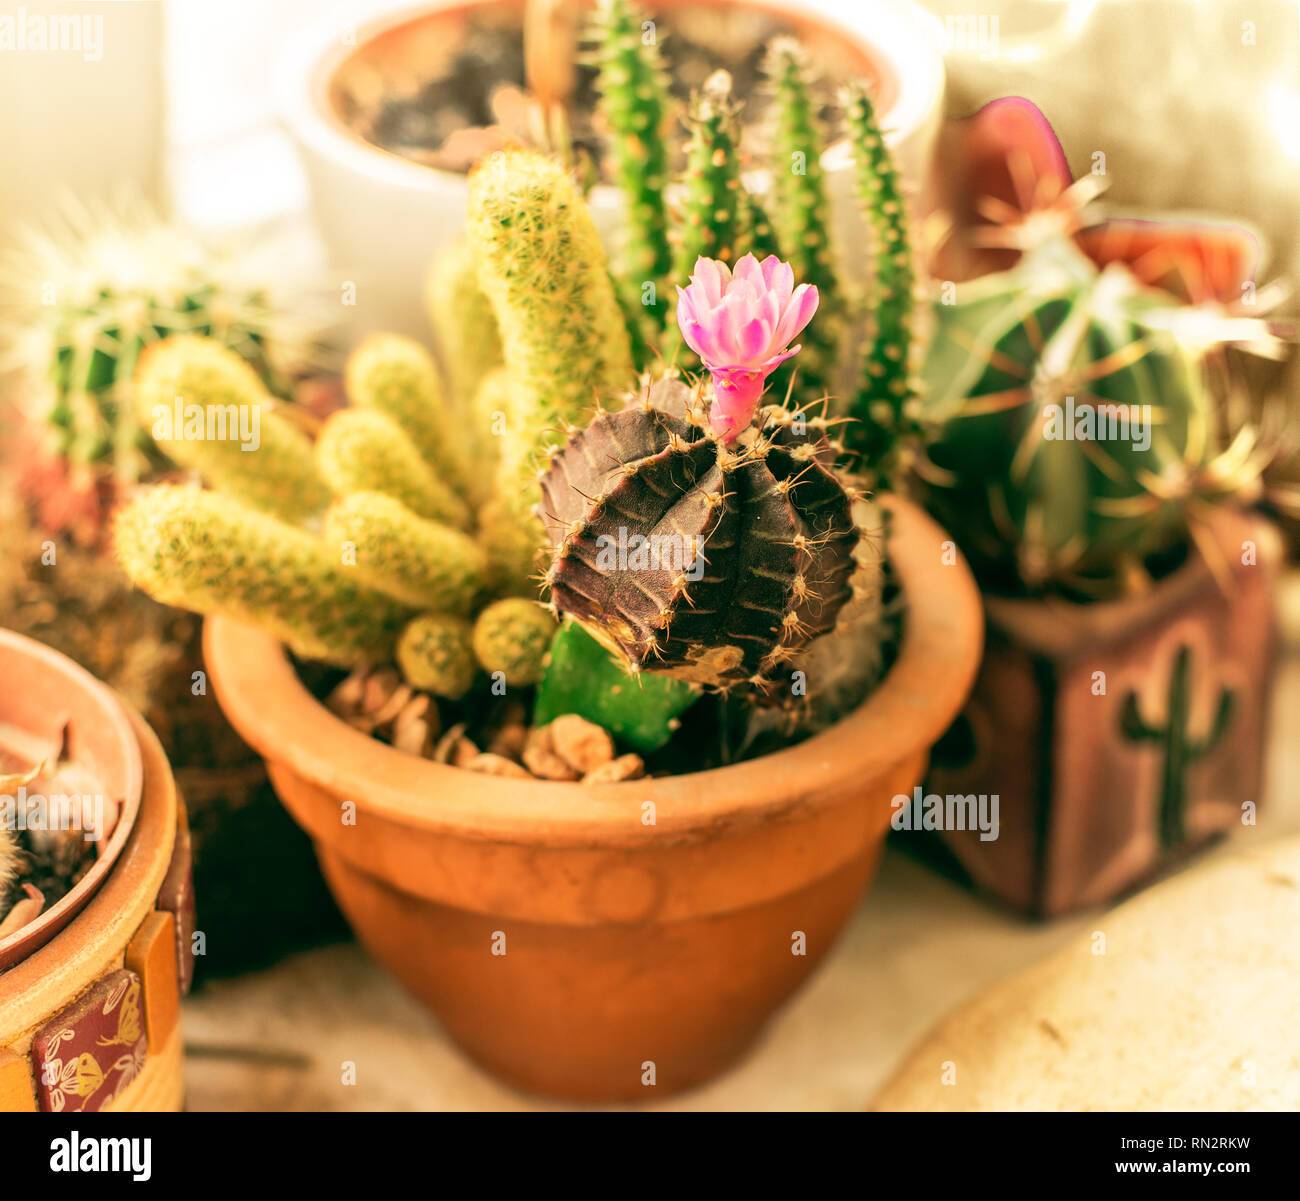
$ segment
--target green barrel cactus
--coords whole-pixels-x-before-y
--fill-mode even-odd
[[[1210,402],[1201,362],[1158,321],[1169,300],[1144,288],[1119,264],[1100,270],[1067,239],[1044,242],[1009,271],[956,286],[955,303],[934,305],[937,326],[925,371],[928,387],[927,416],[935,425],[926,473],[932,507],[955,535],[985,583],[1002,590],[1072,588],[1088,593],[1116,586],[1154,556],[1175,552],[1187,541],[1189,508],[1217,486],[1205,467],[1210,460]]]

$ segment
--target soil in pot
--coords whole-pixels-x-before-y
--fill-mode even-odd
[[[359,138],[394,154],[441,170],[464,171],[485,154],[513,140],[531,141],[529,102],[525,88],[525,54],[521,4],[502,3],[451,9],[422,16],[361,46],[339,67],[330,84],[329,101],[338,119]],[[879,78],[879,66],[855,53],[843,40],[775,9],[757,5],[647,5],[659,23],[667,82],[674,98],[683,106],[714,70],[722,66],[732,74],[736,95],[745,98],[745,124],[760,122],[767,103],[760,66],[767,46],[773,37],[791,34],[812,42],[822,77],[823,121],[832,117],[835,88],[857,77]],[[594,119],[596,68],[579,60],[569,110],[570,131],[576,151],[590,162],[597,177],[603,176],[604,140]]]

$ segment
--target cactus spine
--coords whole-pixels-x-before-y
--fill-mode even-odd
[[[210,339],[182,334],[154,344],[142,356],[134,386],[138,420],[152,434],[157,445],[176,463],[196,471],[211,485],[239,494],[248,504],[292,523],[315,516],[328,502],[328,491],[316,470],[310,440],[295,423],[279,413],[253,369],[233,351]]]
[[[537,683],[542,677],[548,652],[556,632],[555,620],[545,608],[536,602],[520,598],[506,598],[488,606],[477,616],[472,635],[473,650],[480,666],[490,674],[500,672],[508,686],[527,686]]]
[[[850,87],[844,108],[854,157],[855,184],[859,203],[873,231],[873,326],[862,357],[863,378],[850,411],[855,420],[845,437],[849,448],[859,456],[865,475],[886,484],[899,467],[898,451],[919,432],[918,404],[911,370],[915,273],[908,228],[906,205],[899,174],[877,123],[873,106],[864,86]]]
[[[418,517],[395,499],[380,493],[356,492],[339,499],[327,512],[322,530],[325,542],[337,548],[342,562],[353,565],[366,584],[414,608],[466,615],[484,584],[487,564],[482,550],[471,538],[455,529]]]
[[[776,237],[800,280],[816,286],[822,299],[818,322],[807,331],[798,371],[796,395],[806,401],[821,396],[828,382],[838,342],[836,317],[839,297],[829,238],[831,224],[821,162],[824,145],[811,94],[808,55],[796,40],[782,37],[772,41],[763,65],[773,97],[773,149],[771,209]]]
[[[643,35],[643,14],[626,0],[600,0],[594,24],[600,110],[611,130],[610,146],[615,178],[626,200],[625,235],[620,268],[628,292],[625,303],[635,311],[644,304],[642,289],[649,282],[657,289],[655,303],[646,307],[661,327],[667,307],[659,293],[666,284],[672,265],[664,194],[669,168],[663,130],[667,112],[667,92],[656,41]]]
[[[163,485],[146,490],[120,509],[115,522],[115,549],[120,562],[132,582],[161,602],[252,622],[272,632],[300,656],[342,666],[390,657],[398,634],[413,610],[352,578],[323,543],[308,533],[216,494],[190,486]]]
[[[1161,745],[1163,752],[1159,830],[1161,842],[1168,849],[1176,848],[1186,840],[1187,774],[1193,764],[1212,750],[1219,742],[1231,721],[1234,699],[1231,690],[1220,689],[1214,716],[1206,733],[1200,739],[1190,736],[1190,648],[1185,645],[1178,648],[1169,680],[1164,725],[1149,723],[1142,718],[1137,693],[1128,692],[1121,715],[1121,729],[1129,740],[1154,742]]]

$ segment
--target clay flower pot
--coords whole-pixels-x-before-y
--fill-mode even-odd
[[[6,746],[25,735],[45,737],[68,719],[72,747],[103,779],[106,795],[125,786],[132,798],[102,858],[77,888],[105,867],[94,888],[66,911],[56,905],[39,921],[17,933],[23,948],[0,968],[0,1111],[177,1110],[182,1103],[182,1058],[178,1000],[188,982],[193,915],[185,823],[167,760],[149,727],[74,663],[30,640],[0,630],[0,678],[30,687],[6,688],[0,699],[0,723]]]
[[[1199,552],[1143,596],[1090,604],[986,597],[987,651],[973,693],[961,717],[936,749],[928,788],[936,795],[999,795],[1000,827],[998,838],[984,841],[976,831],[944,830],[941,837],[975,883],[1019,910],[1049,917],[1116,898],[1253,815],[1260,796],[1277,635],[1274,591],[1283,556],[1277,530],[1258,516],[1222,509],[1210,518],[1218,558],[1229,571],[1223,588]]]
[[[411,263],[425,264],[464,227],[467,185],[464,173],[434,168],[396,155],[360,137],[344,119],[358,98],[370,98],[381,81],[408,81],[413,90],[464,41],[471,22],[521,25],[524,0],[428,0],[414,7],[397,3],[388,13],[365,12],[352,30],[333,13],[295,37],[277,64],[277,95],[282,119],[299,152],[309,182],[316,220],[334,263],[365,297],[365,329],[381,328],[427,338],[420,274]],[[821,17],[804,6],[752,0],[652,0],[644,6],[671,31],[674,23],[698,21],[715,33],[722,22],[775,18],[798,32],[822,68],[849,62],[852,72],[875,80],[885,134],[911,194],[920,195],[928,179],[943,112],[944,74],[938,24],[911,0],[875,0],[868,6],[841,5],[833,20]],[[848,246],[861,237],[852,199],[850,157],[846,141],[827,148],[824,159],[838,242]],[[621,199],[616,188],[602,184],[593,188],[589,201],[600,233],[611,246],[621,237]]]
[[[493,1072],[527,1089],[582,1099],[644,1098],[648,1081],[662,1092],[697,1084],[732,1063],[828,950],[874,870],[889,824],[892,797],[909,791],[921,776],[929,746],[959,710],[981,652],[978,595],[964,563],[944,565],[943,532],[914,506],[894,499],[894,559],[909,609],[898,660],[873,697],[835,728],[779,753],[704,773],[603,785],[525,781],[480,775],[403,754],[344,725],[305,689],[280,646],[267,635],[225,619],[209,620],[204,645],[217,696],[237,729],[267,757],[271,778],[287,807],[315,839],[326,877],[362,942],[429,1008],[468,1052]]]

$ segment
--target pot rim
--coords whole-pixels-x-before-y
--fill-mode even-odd
[[[58,902],[0,941],[0,973],[15,967],[48,943],[82,911],[106,881],[129,838],[141,805],[144,769],[139,745],[128,714],[114,692],[76,662],[39,641],[0,627],[0,647],[31,660],[37,673],[60,675],[68,686],[90,696],[98,709],[109,716],[119,742],[124,764],[122,807],[116,827],[89,870]]]
[[[630,831],[644,837],[640,819],[643,803],[654,802],[656,836],[687,834],[705,828],[767,818],[783,811],[808,811],[843,792],[843,776],[850,771],[866,786],[908,756],[926,752],[958,712],[974,679],[982,651],[983,615],[974,579],[961,557],[944,563],[952,544],[943,530],[915,504],[896,497],[881,496],[894,521],[890,554],[908,604],[898,659],[870,697],[840,722],[800,743],[755,759],[690,774],[596,785],[494,777],[418,758],[372,739],[334,716],[301,682],[282,645],[267,633],[218,616],[205,621],[204,651],[218,701],[238,732],[275,767],[286,769],[330,793],[355,802],[357,810],[410,829],[473,839],[551,845],[601,845],[626,841]]]
[[[329,14],[305,27],[291,39],[273,67],[274,94],[281,122],[303,147],[364,177],[417,192],[439,195],[467,185],[467,174],[419,164],[369,142],[347,130],[330,111],[325,91],[341,63],[374,38],[435,11],[502,3],[510,0],[424,0],[375,15],[372,8],[359,8],[353,43],[344,44],[339,30],[347,25],[347,12]],[[923,127],[941,100],[945,77],[936,20],[908,0],[876,0],[869,13],[847,12],[830,17],[777,0],[701,0],[705,6],[758,8],[797,22],[815,24],[854,43],[891,75],[896,90],[890,106],[879,115],[888,143],[896,145]],[[828,170],[844,170],[852,163],[842,139],[828,146],[822,158]],[[616,203],[617,188],[600,183],[592,191],[591,204],[597,209]]]

